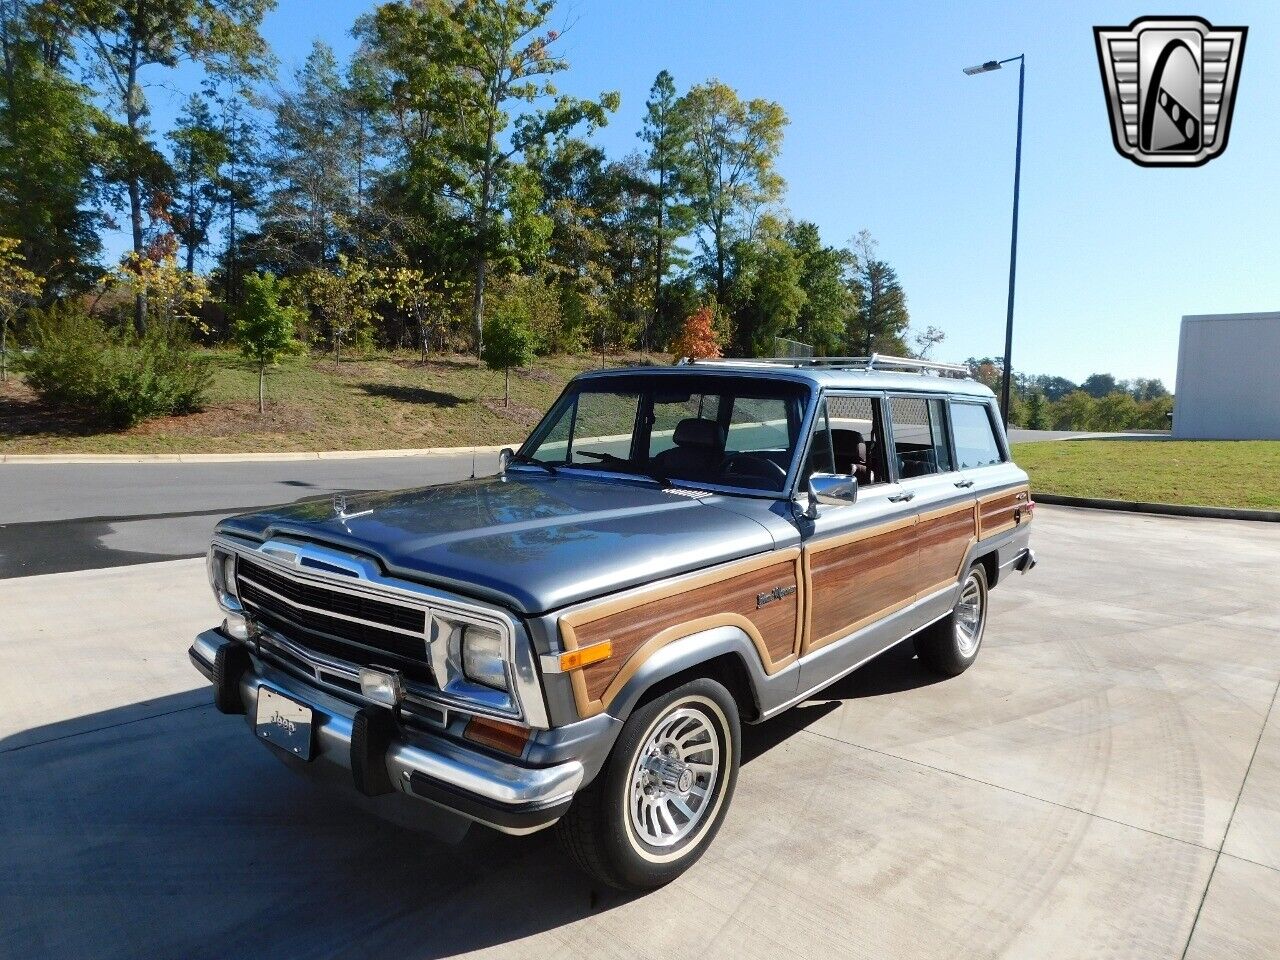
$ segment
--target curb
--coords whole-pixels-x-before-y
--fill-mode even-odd
[[[1270,522],[1280,522],[1280,511],[1160,503],[1066,496],[1044,493],[1033,493],[1033,498],[1036,503],[1042,504],[1182,517],[1240,520]]]
[[[495,453],[508,446],[516,449],[519,443],[505,445],[375,450],[353,450],[306,452],[288,452],[149,454],[0,454],[0,464],[106,464],[268,462],[327,460],[403,458],[450,455],[465,455]]]

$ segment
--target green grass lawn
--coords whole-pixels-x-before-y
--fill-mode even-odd
[[[163,453],[345,450],[502,444],[521,440],[574,374],[602,365],[598,355],[540,357],[530,368],[511,372],[511,406],[503,407],[503,377],[469,356],[434,356],[424,367],[413,353],[373,355],[335,363],[328,356],[296,359],[268,372],[266,416],[257,414],[257,372],[230,350],[208,351],[213,364],[213,380],[205,410],[191,415],[159,418],[122,431],[104,430],[83,414],[42,408],[19,380],[0,386],[0,453]],[[637,357],[610,357],[610,363],[639,362]],[[670,362],[656,354],[653,362]]]
[[[1280,509],[1280,441],[1127,441],[1085,440],[1079,441],[1043,441],[1013,445],[1014,460],[1030,473],[1032,492],[1138,501],[1261,509]]]

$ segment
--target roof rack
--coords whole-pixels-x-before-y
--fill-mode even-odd
[[[677,362],[681,365],[716,365],[805,368],[835,370],[916,372],[923,375],[946,376],[968,378],[972,375],[967,365],[943,363],[915,358],[896,357],[878,354],[865,357],[779,357],[740,359],[725,358],[713,359],[699,359],[683,358]]]

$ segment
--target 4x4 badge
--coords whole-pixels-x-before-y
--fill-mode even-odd
[[[1094,27],[1094,32],[1115,147],[1120,154],[1143,166],[1199,166],[1223,152],[1227,143],[1241,61],[1247,32],[1247,27],[1215,27],[1199,17],[1148,17],[1135,20],[1127,27]]]

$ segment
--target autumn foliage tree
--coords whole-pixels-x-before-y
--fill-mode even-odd
[[[677,356],[695,359],[709,359],[721,357],[720,343],[713,324],[714,317],[711,307],[703,306],[685,319],[680,336],[672,345],[671,351]]]

